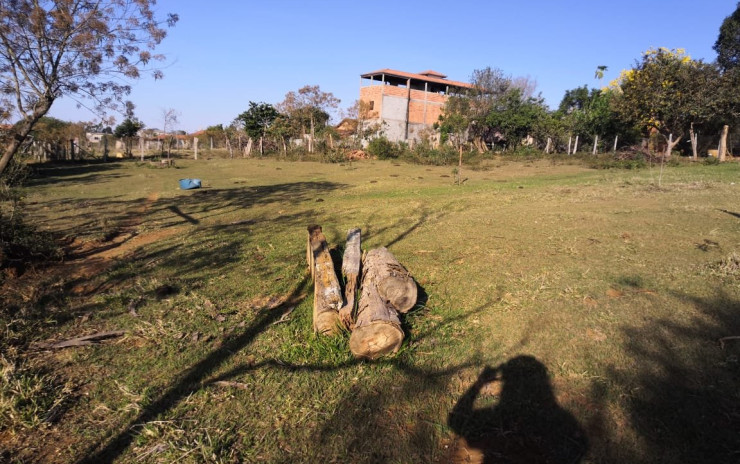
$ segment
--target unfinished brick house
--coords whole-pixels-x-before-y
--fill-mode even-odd
[[[443,107],[450,95],[456,94],[473,87],[471,84],[446,79],[446,75],[430,70],[419,73],[412,73],[389,69],[384,69],[361,75],[360,100],[362,106],[366,111],[364,125],[382,123],[385,136],[392,141],[401,141],[418,140],[422,131],[432,127],[442,113]]]

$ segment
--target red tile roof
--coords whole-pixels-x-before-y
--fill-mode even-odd
[[[436,71],[432,70],[428,70],[417,73],[419,74],[427,76],[437,77],[443,79],[447,78],[447,75],[445,75]]]
[[[419,74],[389,69],[382,69],[377,71],[366,73],[361,75],[362,78],[369,78],[383,75],[384,74],[389,76],[435,83],[462,88],[473,88],[473,85],[468,83],[449,80],[434,76],[444,76],[436,71],[423,71],[429,74]]]

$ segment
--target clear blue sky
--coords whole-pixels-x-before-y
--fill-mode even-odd
[[[340,1],[330,0],[196,1],[158,0],[157,11],[179,13],[180,19],[158,50],[168,56],[164,80],[144,79],[136,82],[129,98],[136,104],[136,114],[149,127],[162,127],[161,109],[174,108],[180,112],[179,129],[193,131],[220,123],[227,124],[248,107],[249,100],[279,103],[287,92],[311,83],[341,99],[343,108],[352,104],[359,96],[360,74],[384,68],[416,72],[428,69],[438,70],[454,80],[468,81],[473,70],[492,66],[514,76],[529,76],[537,81],[537,88],[551,108],[557,107],[565,91],[583,85],[600,87],[593,74],[598,65],[609,66],[603,82],[616,78],[621,70],[631,67],[644,51],[652,47],[684,48],[693,58],[714,61],[716,55],[712,48],[723,20],[736,9],[737,0],[631,0],[605,1],[596,0],[442,1]],[[88,122],[96,117],[67,99],[56,102],[50,115],[67,120]]]

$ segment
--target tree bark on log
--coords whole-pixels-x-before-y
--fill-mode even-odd
[[[342,266],[342,274],[345,280],[345,290],[344,295],[345,303],[339,312],[340,321],[348,328],[351,329],[353,320],[352,315],[356,298],[360,268],[361,254],[361,230],[358,228],[353,228],[348,231]]]
[[[355,326],[349,341],[350,349],[355,357],[373,360],[384,355],[397,352],[401,345],[404,335],[397,312],[406,312],[415,305],[417,294],[416,284],[406,270],[386,248],[378,248],[368,252],[363,262],[362,287]]]
[[[394,309],[400,313],[406,313],[413,308],[417,300],[417,287],[415,282],[409,273],[386,248],[382,247],[369,251],[366,257],[364,264],[366,268],[373,268],[376,276],[376,284],[381,297],[391,305]]]
[[[342,306],[343,300],[340,287],[324,235],[320,226],[316,225],[308,226],[307,259],[314,283],[313,332],[324,334],[332,334],[338,331],[338,311]]]

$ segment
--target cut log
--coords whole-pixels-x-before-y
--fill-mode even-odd
[[[307,259],[314,283],[314,295],[313,326],[314,332],[325,334],[332,334],[338,332],[338,311],[342,306],[343,300],[339,283],[322,229],[317,225],[308,226]]]
[[[353,228],[348,231],[342,266],[342,274],[345,280],[344,305],[339,312],[340,321],[349,329],[352,329],[353,319],[352,314],[355,304],[360,269],[361,253],[361,230],[358,228]]]
[[[366,266],[363,270],[363,281],[356,322],[349,341],[350,350],[356,358],[361,358],[373,360],[384,355],[397,352],[402,343],[404,335],[397,313],[380,295],[377,287],[373,281],[374,274]]]
[[[404,336],[398,316],[398,312],[406,312],[415,305],[417,294],[416,284],[407,271],[385,247],[368,251],[363,261],[362,288],[357,314],[357,320],[349,341],[350,349],[355,357],[373,360],[384,355],[397,352],[401,345]]]
[[[389,303],[394,309],[400,313],[405,313],[412,309],[416,303],[417,299],[417,287],[415,282],[408,271],[400,264],[390,251],[383,247],[369,251],[365,259],[364,266],[367,268],[373,268],[379,293],[383,299]]]

